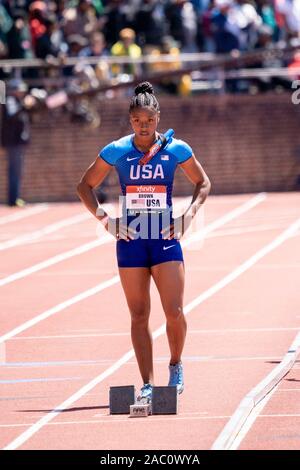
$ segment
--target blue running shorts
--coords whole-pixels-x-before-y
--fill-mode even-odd
[[[181,246],[179,241],[175,239],[168,240],[160,239],[148,239],[138,238],[128,242],[124,240],[118,240],[116,246],[118,266],[121,267],[150,267],[162,263],[170,261],[183,261],[183,255]]]

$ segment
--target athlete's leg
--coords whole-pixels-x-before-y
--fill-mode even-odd
[[[173,364],[180,362],[185,341],[187,326],[183,310],[184,276],[184,266],[183,262],[177,261],[170,261],[151,266],[151,272],[159,292],[163,308],[166,316],[167,324],[166,330],[170,349],[171,356],[170,363]]]
[[[149,327],[150,305],[150,286],[151,274],[149,268],[141,267],[137,267],[123,268],[119,267],[119,272],[122,284],[131,316],[131,334],[132,342],[135,352],[141,375],[144,383],[153,383],[153,362],[152,339],[151,333]]]

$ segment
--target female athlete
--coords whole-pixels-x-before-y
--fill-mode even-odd
[[[178,393],[182,393],[184,387],[183,368],[181,357],[185,341],[187,327],[183,309],[184,279],[184,266],[182,250],[179,240],[188,228],[192,219],[209,194],[210,182],[202,167],[195,157],[190,146],[181,140],[171,137],[153,157],[145,164],[140,161],[155,142],[162,138],[157,131],[160,118],[159,104],[150,82],[143,82],[137,86],[129,108],[129,119],[134,133],[112,142],[103,148],[96,159],[85,172],[77,187],[78,195],[87,208],[105,227],[117,240],[116,249],[120,277],[131,316],[131,338],[143,382],[140,397],[151,400],[153,382],[154,384],[152,338],[149,327],[150,305],[150,281],[152,276],[158,290],[166,318],[166,329],[170,351],[169,378],[168,385],[176,385]],[[117,169],[123,196],[123,209],[121,218],[112,219],[101,209],[99,216],[99,204],[92,189],[99,186],[110,171],[113,165]],[[190,205],[182,216],[173,219],[172,212],[172,189],[174,174],[178,164],[195,186],[193,195]]]

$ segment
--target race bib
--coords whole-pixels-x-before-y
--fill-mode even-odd
[[[162,185],[139,185],[135,186],[127,186],[126,191],[126,209],[131,210],[142,210],[153,209],[159,210],[167,208],[167,195],[166,186]]]

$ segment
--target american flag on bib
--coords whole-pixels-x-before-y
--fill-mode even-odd
[[[169,159],[169,155],[161,155],[161,160],[166,161],[170,160]]]
[[[145,200],[143,199],[132,199],[131,201],[132,205],[138,204],[145,205]]]

